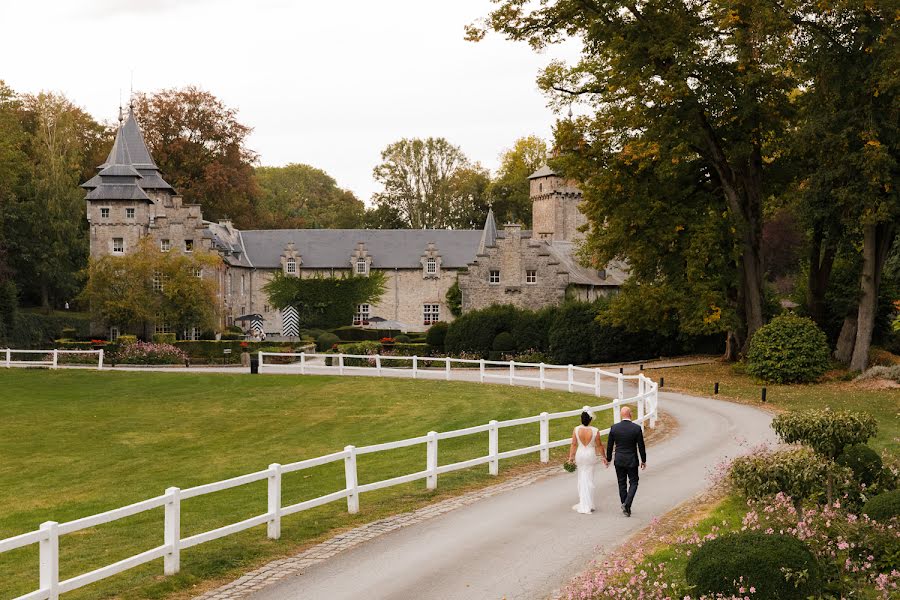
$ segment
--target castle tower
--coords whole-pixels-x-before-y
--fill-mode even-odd
[[[544,165],[529,177],[530,185],[530,197],[532,201],[533,234],[536,238],[549,241],[574,241],[583,235],[577,229],[588,222],[581,212],[578,207],[582,199],[582,193],[576,186],[574,181],[565,179],[552,170],[548,166]]]

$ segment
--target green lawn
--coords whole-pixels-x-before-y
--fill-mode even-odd
[[[716,363],[673,368],[648,370],[646,374],[656,381],[665,378],[664,390],[681,390],[703,396],[714,397],[714,382],[720,382],[719,394],[720,398],[763,406],[760,400],[762,385],[767,387],[767,405],[775,410],[800,411],[815,408],[843,409],[870,413],[878,420],[879,428],[877,437],[869,441],[869,445],[879,451],[887,450],[900,458],[900,389],[869,389],[851,381],[843,381],[838,377],[826,378],[822,383],[803,385],[788,385],[766,384],[742,373],[740,365]]]
[[[159,495],[169,486],[189,487],[263,469],[273,462],[288,463],[341,450],[347,444],[362,446],[486,423],[493,418],[500,420],[580,407],[591,400],[580,394],[457,382],[313,376],[252,376],[247,375],[24,370],[0,371],[0,539],[33,530],[46,520],[65,522]],[[359,515],[348,515],[344,500],[284,518],[282,540],[268,541],[263,526],[183,551],[181,574],[163,578],[161,559],[70,594],[66,598],[153,598],[194,593],[205,580],[236,576],[255,565],[293,551],[334,531],[417,507],[444,496],[493,481],[485,465],[439,477],[438,491],[428,493],[423,480],[362,495]],[[68,578],[162,544],[163,511],[159,509],[61,538],[61,578]],[[188,536],[266,512],[265,481],[186,501],[182,506],[182,536]],[[284,476],[283,497],[286,505],[344,488],[343,464],[339,462]],[[425,469],[425,447],[420,446],[359,457],[360,484]],[[0,554],[0,598],[9,598],[37,588],[37,547]],[[440,465],[487,454],[487,433],[439,442]],[[538,443],[538,425],[534,424],[500,430],[500,451]],[[551,423],[551,440],[568,436],[576,421]],[[515,465],[538,460],[536,455],[501,462],[501,475]],[[596,423],[604,428],[611,417],[608,410]]]

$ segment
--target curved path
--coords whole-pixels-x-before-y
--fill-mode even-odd
[[[660,393],[660,409],[677,420],[678,433],[648,448],[648,469],[643,472],[631,519],[620,513],[614,470],[598,471],[598,512],[588,516],[575,513],[570,507],[577,501],[574,476],[562,472],[528,486],[491,497],[427,521],[391,532],[337,555],[251,595],[254,600],[296,600],[313,598],[450,600],[457,599],[531,599],[547,597],[585,569],[591,560],[611,552],[631,535],[706,488],[708,471],[725,457],[740,453],[745,442],[775,441],[769,426],[771,415],[749,406],[673,393]]]

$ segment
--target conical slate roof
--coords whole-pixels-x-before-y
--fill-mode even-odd
[[[134,114],[133,109],[130,105],[127,116],[120,125],[113,146],[107,159],[98,169],[102,172],[113,165],[128,165],[138,173],[141,178],[139,184],[143,190],[174,189],[161,176],[158,168],[150,154]],[[98,175],[81,185],[87,189],[92,189],[100,185],[100,179]]]
[[[551,169],[545,164],[527,178],[529,179],[533,179],[550,176],[555,176],[558,174]]]
[[[127,145],[122,134],[124,125],[120,125],[114,144],[109,156],[104,166],[100,171],[85,187],[91,184],[92,190],[86,195],[86,200],[143,200],[150,201],[149,197],[139,184],[142,177],[138,170],[133,166]]]
[[[484,254],[487,247],[496,246],[497,229],[493,211],[492,208],[489,208],[478,249],[478,254]]]

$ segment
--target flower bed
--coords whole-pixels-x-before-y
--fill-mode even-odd
[[[188,359],[188,354],[174,345],[148,342],[133,342],[119,347],[111,359],[120,364],[159,365],[169,364],[173,365],[184,364]]]

